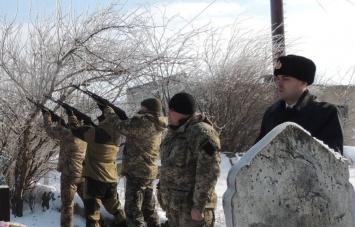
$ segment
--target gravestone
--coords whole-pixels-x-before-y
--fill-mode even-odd
[[[228,188],[223,197],[223,203],[227,227],[236,226],[243,226],[264,227],[268,226],[279,227],[307,226],[314,227],[334,227],[355,226],[354,217],[354,189],[349,180],[348,162],[339,154],[331,150],[319,140],[311,137],[309,133],[296,124],[287,122],[277,127],[251,148],[231,169],[228,176]]]
[[[10,205],[9,198],[10,196],[9,191],[9,187],[5,185],[0,185],[0,221],[10,222]]]
[[[8,159],[2,156],[0,156],[0,221],[4,221],[6,222],[10,221],[10,195],[9,188],[6,184],[6,179],[3,173],[5,166],[8,162]]]

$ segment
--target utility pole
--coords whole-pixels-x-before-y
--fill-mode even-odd
[[[283,5],[283,0],[270,0],[271,16],[272,41],[273,60],[275,61],[279,56],[284,55],[285,55],[285,45],[284,26]]]

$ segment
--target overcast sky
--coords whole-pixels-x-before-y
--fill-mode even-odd
[[[329,80],[333,80],[334,83],[348,83],[350,75],[354,74],[355,62],[355,0],[284,0],[285,31],[286,43],[287,47],[286,54],[298,54],[312,59],[317,64],[317,75],[324,75]],[[148,1],[134,0],[119,1],[124,4],[127,10],[135,8],[144,3],[154,6],[161,5],[167,5],[167,10],[172,14],[178,14],[187,19],[195,18],[197,16],[196,20],[209,21],[215,24],[223,25],[232,23],[237,18],[248,18],[242,23],[247,27],[254,29],[266,29],[270,28],[270,0],[264,0],[195,0],[164,1],[152,0]],[[1,15],[7,14],[7,18],[14,18],[17,11],[17,20],[22,21],[28,18],[30,6],[32,6],[32,12],[53,11],[56,7],[58,1],[54,0],[0,0],[0,9]],[[94,10],[98,3],[103,7],[108,5],[113,1],[105,0],[61,0],[62,7],[75,9],[78,13],[88,10]],[[347,80],[343,80],[339,77],[346,74]],[[355,78],[353,78],[351,83],[355,84]]]

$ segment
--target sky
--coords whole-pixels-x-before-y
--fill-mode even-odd
[[[340,84],[355,84],[355,28],[355,0],[284,0],[284,13],[286,48],[286,54],[295,54],[304,56],[313,60],[317,66],[317,74],[316,81]],[[233,23],[238,18],[243,20],[243,26],[255,30],[261,30],[270,29],[270,1],[266,0],[183,0],[176,1],[156,0],[145,1],[136,0],[119,1],[127,10],[134,9],[143,4],[153,7],[165,5],[169,15],[178,14],[185,18],[203,22],[207,21],[216,25],[225,25]],[[18,21],[26,21],[31,8],[32,15],[37,12],[51,12],[59,5],[66,9],[74,9],[78,14],[87,10],[91,11],[98,7],[108,6],[113,1],[107,0],[31,0],[0,0],[0,15],[6,14],[7,18],[14,18]]]

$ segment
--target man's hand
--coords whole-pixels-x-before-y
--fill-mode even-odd
[[[199,211],[194,208],[192,208],[191,213],[191,218],[195,221],[199,221],[203,219],[204,218],[204,214],[199,212]]]

